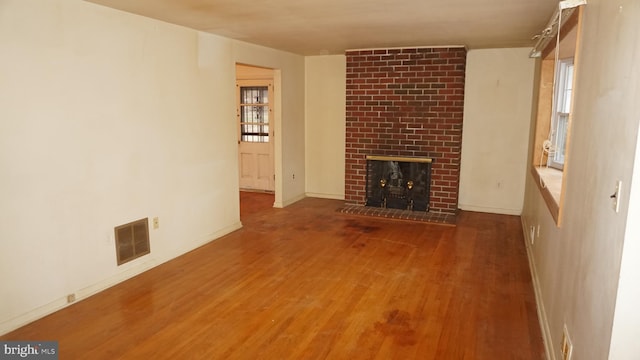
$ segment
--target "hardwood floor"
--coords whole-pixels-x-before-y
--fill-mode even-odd
[[[308,198],[283,209],[272,208],[273,194],[242,193],[242,220],[244,228],[83,301],[1,337],[2,340],[59,340],[60,359],[495,359],[544,359],[544,353],[519,217],[465,212],[459,215],[457,227],[347,216],[336,211],[342,201]]]

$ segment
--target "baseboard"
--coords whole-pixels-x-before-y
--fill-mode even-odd
[[[321,198],[326,199],[341,200],[345,200],[344,194],[335,194],[317,193],[307,192],[305,197]]]
[[[176,255],[165,259],[149,257],[142,257],[132,262],[129,268],[122,271],[97,283],[75,291],[76,301],[68,304],[66,295],[51,302],[21,315],[0,323],[0,335],[3,335],[69,306],[76,303],[140,274],[164,263],[183,255],[188,252],[192,251],[242,227],[241,221],[231,225],[210,234],[200,239],[191,246],[179,250]]]
[[[180,254],[163,261],[164,262],[171,260],[188,252],[192,251],[196,249],[220,238],[224,236],[242,228],[243,226],[240,220],[237,222],[216,231],[208,234],[197,241],[191,246],[182,250]]]
[[[49,303],[39,307],[26,313],[0,323],[0,335],[3,335],[19,328],[32,322],[64,308],[68,306],[66,296],[65,297],[57,299]]]
[[[279,208],[283,208],[301,200],[305,198],[307,196],[304,194],[302,194],[292,198],[285,201],[279,202],[276,201],[274,204],[274,207]]]
[[[458,204],[458,206],[461,210],[477,212],[492,213],[496,214],[511,215],[515,215],[519,216],[522,212],[522,209],[510,209],[478,206],[462,204]]]
[[[526,223],[524,217],[521,217],[521,222],[524,234],[525,244],[532,281],[534,289],[538,319],[542,334],[545,348],[546,359],[551,360],[556,360],[555,352],[553,352],[553,343],[550,332],[548,320],[545,309],[540,287],[539,279],[531,247],[531,233],[528,231],[529,227]]]

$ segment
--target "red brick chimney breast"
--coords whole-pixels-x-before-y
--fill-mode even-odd
[[[453,213],[457,210],[464,99],[466,49],[462,47],[444,48],[415,48],[347,51],[346,56],[346,152],[345,198],[347,203],[364,205],[366,194],[366,155],[421,157],[432,158],[431,211]]]

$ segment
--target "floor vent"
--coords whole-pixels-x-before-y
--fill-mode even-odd
[[[117,260],[117,264],[121,265],[144,255],[150,253],[148,218],[144,218],[130,223],[118,226],[115,229],[115,239]]]

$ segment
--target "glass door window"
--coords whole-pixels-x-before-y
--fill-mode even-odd
[[[240,141],[247,142],[269,143],[269,91],[268,86],[242,86],[240,89],[240,126],[241,134]]]

